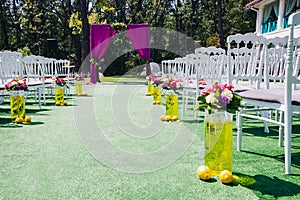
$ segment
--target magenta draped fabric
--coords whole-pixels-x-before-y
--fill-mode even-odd
[[[146,68],[146,75],[150,75],[151,74],[151,70],[149,62],[150,58],[150,36],[148,24],[130,24],[126,26],[128,27],[127,34],[130,40],[134,47],[141,57],[147,59]]]
[[[94,59],[99,62],[104,55],[106,51],[109,46],[111,41],[116,33],[116,30],[112,30],[109,24],[92,24],[90,27],[90,51],[91,59]],[[99,78],[97,67],[95,64],[91,64],[90,71],[90,83],[94,83],[98,82]]]
[[[126,26],[128,27],[127,34],[130,40],[134,47],[142,58],[144,58],[148,60],[150,59],[150,36],[149,31],[148,24],[130,24]]]
[[[116,30],[112,30],[110,24],[92,24],[90,27],[90,51],[91,59],[95,59],[96,61],[100,61],[109,46],[111,41],[116,33]],[[137,51],[141,57],[147,59],[147,69],[150,69],[149,63],[150,57],[150,36],[149,31],[148,24],[130,24],[126,26],[128,27],[127,34],[134,47]],[[96,64],[91,64],[90,69],[90,82],[94,84],[99,81],[99,76]]]

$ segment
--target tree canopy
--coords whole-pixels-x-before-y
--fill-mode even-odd
[[[251,12],[245,11],[243,7],[249,1],[241,0],[104,0],[1,0],[0,9],[0,50],[17,50],[37,55],[52,56],[58,58],[66,58],[71,60],[78,68],[82,61],[89,53],[89,24],[96,23],[122,23],[127,24],[144,23],[148,23],[150,27],[159,27],[171,29],[184,34],[196,41],[202,46],[216,45],[226,49],[225,39],[230,34],[252,32],[255,30],[255,13]],[[155,62],[160,62],[162,58],[166,57],[167,52],[153,50],[151,59]],[[126,55],[126,65],[132,66],[141,60],[134,52],[130,56]],[[57,43],[57,50],[55,55],[50,54],[51,42]]]

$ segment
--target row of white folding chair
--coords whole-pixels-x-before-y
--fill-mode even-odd
[[[277,87],[284,88],[283,81],[285,76],[286,54],[286,50],[288,39],[288,37],[278,38],[266,39],[261,36],[257,36],[252,34],[247,34],[243,35],[239,34],[237,35],[229,36],[230,41],[236,41],[238,47],[242,42],[244,46],[250,45],[246,43],[251,43],[251,48],[245,47],[240,48],[236,48],[231,51],[232,55],[230,61],[232,68],[232,72],[233,76],[232,80],[234,80],[237,92],[257,89],[264,88]],[[274,116],[273,112],[272,112],[264,111],[259,113],[265,117],[273,118],[278,120],[277,111]],[[265,120],[264,122],[265,126],[265,132],[269,134],[268,124]],[[228,51],[230,52],[230,42]],[[280,126],[279,131],[282,130]]]
[[[69,79],[65,77],[69,76],[69,72],[67,67],[69,66],[69,61],[65,60],[58,60],[51,58],[46,58],[41,56],[37,56],[31,55],[32,56],[27,56],[23,58],[23,63],[26,73],[24,73],[27,77],[28,78],[28,82],[32,80],[33,82],[38,83],[40,85],[43,97],[44,105],[46,104],[46,93],[49,89],[52,95],[53,88],[54,86],[53,82],[54,82],[53,78],[56,77],[61,77],[65,78],[69,83]],[[68,95],[69,91],[66,87],[66,95],[67,93]]]
[[[186,77],[193,84],[183,88],[182,103],[182,116],[184,116],[188,106],[190,99],[193,103],[194,107],[197,102],[197,98],[200,94],[201,87],[205,87],[199,84],[202,79],[208,84],[212,84],[216,82],[220,83],[220,84],[226,81],[226,75],[225,61],[226,57],[225,50],[221,48],[214,47],[203,47],[195,49],[195,54],[190,54],[186,56],[188,63],[188,67],[189,65],[193,72],[189,74],[191,75]],[[197,112],[195,112],[195,119],[197,116]]]
[[[183,78],[185,75],[186,62],[186,58],[183,58],[179,57],[172,60],[166,60],[162,61],[162,74],[164,77],[168,77],[176,79],[179,78]]]
[[[16,77],[23,77],[22,64],[22,54],[18,52],[6,51],[2,51],[4,52],[0,52],[0,64],[1,62],[0,72],[1,84],[4,84],[10,80],[15,78]]]
[[[2,51],[4,52],[0,52],[0,88],[1,92],[0,97],[0,102],[1,104],[4,100],[5,91],[4,89],[5,83],[15,78],[16,76],[21,77],[23,76],[21,68],[22,64],[21,59],[22,61],[22,54],[18,52],[6,51]]]
[[[44,104],[46,104],[45,93],[46,86],[53,83],[52,77],[56,76],[63,77],[67,76],[69,73],[69,61],[65,60],[58,60],[50,58],[46,58],[42,56],[37,56],[33,55],[22,58],[22,54],[18,52],[5,51],[0,53],[0,74],[2,93],[4,93],[4,84],[12,79],[17,77],[22,78],[26,78],[29,90],[29,94],[34,94],[38,96],[37,99],[38,99],[39,107],[41,107],[41,96],[43,93],[44,100]]]
[[[295,51],[296,45],[293,43],[294,37],[292,33],[289,38],[289,45],[286,44],[286,37],[280,41],[279,39],[269,40],[265,40],[263,44],[263,51],[260,53],[261,57],[256,65],[258,66],[257,70],[257,74],[263,76],[254,79],[258,88],[255,90],[248,92],[244,92],[240,93],[245,101],[260,108],[251,110],[279,110],[284,112],[285,122],[271,119],[267,116],[260,116],[248,114],[245,113],[245,109],[240,110],[237,114],[237,133],[238,137],[237,142],[237,149],[241,150],[242,128],[242,117],[245,117],[253,119],[259,119],[277,124],[284,127],[285,157],[285,170],[288,175],[290,172],[291,155],[290,153],[292,117],[292,112],[295,111],[300,112],[300,106],[295,105],[291,105],[293,92],[296,98],[296,91],[299,96],[299,90],[292,91],[292,83],[300,83],[299,71],[300,59],[300,54]],[[277,84],[277,82],[270,84],[269,79],[282,80],[284,77],[284,85],[276,92],[272,87]],[[274,102],[266,101],[269,97],[273,97],[273,95],[278,95],[283,94],[283,91],[285,91],[281,98],[285,101]],[[279,145],[282,141],[281,131],[279,131]],[[260,84],[258,83],[265,84],[265,89],[259,89]],[[300,13],[298,13],[298,23],[300,20]],[[269,44],[274,44],[275,49]],[[293,25],[290,32],[293,33]],[[284,49],[288,46],[287,51]],[[263,79],[264,83],[260,83]],[[261,44],[257,41],[256,41],[259,45]]]

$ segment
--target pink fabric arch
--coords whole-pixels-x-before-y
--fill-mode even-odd
[[[116,33],[116,30],[112,30],[109,24],[92,24],[90,27],[90,51],[91,59],[95,59],[100,62],[110,44],[111,41]],[[128,27],[127,34],[134,47],[137,51],[141,57],[147,59],[147,64],[150,58],[150,37],[148,24],[130,24],[126,26]],[[94,84],[98,82],[99,78],[98,68],[95,64],[91,64],[90,69],[90,82]],[[151,69],[150,68],[148,63],[147,65],[147,69]]]

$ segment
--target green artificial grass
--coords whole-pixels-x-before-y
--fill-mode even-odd
[[[196,174],[197,167],[203,164],[203,146],[204,136],[203,113],[198,119],[194,121],[191,105],[184,119],[179,112],[180,122],[160,122],[159,117],[165,114],[164,105],[152,105],[152,97],[145,96],[147,88],[144,84],[104,84],[84,85],[82,90],[89,96],[67,96],[68,106],[54,106],[53,98],[47,98],[47,105],[39,109],[36,102],[30,99],[26,102],[26,114],[32,117],[32,122],[28,125],[10,123],[10,112],[8,100],[0,106],[0,141],[1,145],[0,176],[0,199],[227,199],[300,199],[300,119],[294,118],[292,146],[292,175],[284,175],[284,148],[277,146],[278,140],[278,127],[270,124],[270,134],[263,133],[263,124],[259,121],[245,119],[244,124],[242,152],[236,152],[236,130],[234,125],[233,132],[233,172],[235,180],[232,184],[226,185],[221,183],[218,178],[214,178],[209,181],[201,181]]]
[[[121,75],[119,76],[105,76],[101,78],[101,82],[106,83],[145,83],[146,85],[146,80],[145,76],[141,76],[127,75]]]

